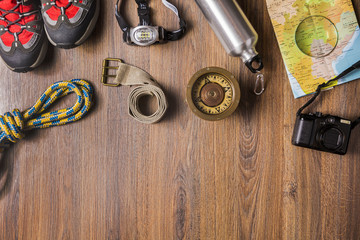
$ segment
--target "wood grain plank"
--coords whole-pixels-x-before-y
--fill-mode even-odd
[[[264,0],[238,1],[259,35],[258,50],[264,59],[267,88],[264,96],[256,97],[251,93],[254,77],[238,58],[228,56],[196,5],[194,1],[173,1],[189,24],[189,30],[182,40],[148,48],[132,47],[122,43],[122,34],[113,15],[113,1],[101,1],[101,16],[94,33],[84,45],[72,50],[50,48],[44,64],[38,69],[26,74],[16,74],[1,66],[0,112],[5,112],[17,107],[24,109],[30,106],[45,88],[56,81],[80,77],[91,81],[96,90],[96,104],[90,114],[79,122],[61,127],[29,132],[25,139],[9,148],[0,162],[0,239],[253,239],[359,239],[360,184],[358,180],[360,171],[358,142],[359,128],[353,132],[348,154],[342,157],[295,147],[290,143],[296,110],[307,98],[294,100]],[[102,60],[106,57],[118,57],[149,72],[163,88],[168,98],[170,107],[162,122],[149,126],[138,123],[128,116],[126,102],[130,87],[107,88],[100,84]],[[242,97],[239,107],[232,116],[220,122],[206,122],[193,115],[185,101],[185,91],[188,81],[195,72],[207,66],[219,66],[227,69],[239,79]],[[323,94],[311,109],[354,119],[358,114],[358,80]],[[177,20],[173,13],[162,5],[161,1],[151,1],[154,23],[173,29],[177,28]],[[133,25],[137,23],[136,4],[127,0],[124,11]],[[74,99],[69,97],[60,106],[70,106]],[[353,0],[354,5],[358,12],[360,0]]]

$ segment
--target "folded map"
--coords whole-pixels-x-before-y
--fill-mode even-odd
[[[315,92],[318,85],[335,77],[356,62],[360,60],[360,30],[351,0],[266,0],[269,14],[273,25],[291,85],[295,98],[301,97]],[[337,85],[351,81],[360,78],[360,71],[355,71],[332,85]]]

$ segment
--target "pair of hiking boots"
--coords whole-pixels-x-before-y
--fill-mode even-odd
[[[80,45],[89,37],[95,26],[99,14],[100,0],[0,0],[0,55],[8,67],[15,72],[27,72],[39,66],[44,59],[46,54],[49,40],[54,46],[67,49],[76,47]]]

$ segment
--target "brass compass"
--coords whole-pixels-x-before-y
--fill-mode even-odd
[[[213,121],[221,120],[232,114],[236,109],[240,101],[240,90],[239,83],[232,74],[224,69],[216,67],[208,67],[199,71],[193,76],[188,84],[186,97],[188,105],[193,112],[195,114],[199,117],[206,120]]]

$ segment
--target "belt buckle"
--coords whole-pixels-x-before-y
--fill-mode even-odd
[[[108,83],[108,78],[116,78],[116,75],[108,75],[108,70],[111,69],[117,70],[119,67],[114,66],[110,66],[110,63],[113,62],[118,62],[122,63],[124,62],[120,59],[116,58],[107,58],[103,60],[103,66],[101,82],[103,85],[111,87],[117,87],[121,85],[120,83]]]

